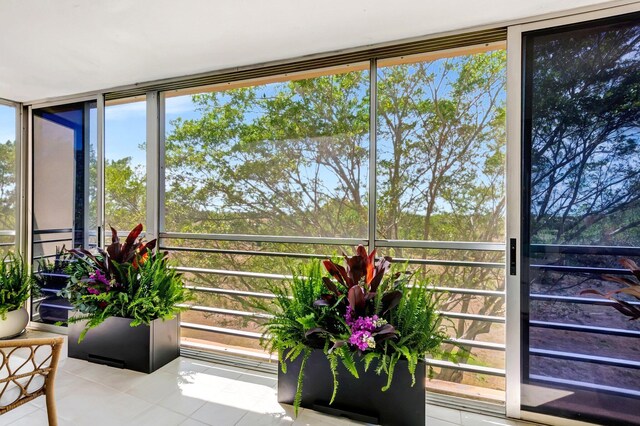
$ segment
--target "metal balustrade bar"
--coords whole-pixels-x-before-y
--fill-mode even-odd
[[[60,228],[58,229],[51,229],[33,230],[33,234],[36,235],[45,234],[66,233],[73,233],[73,228]]]
[[[268,293],[253,292],[237,290],[217,288],[215,287],[207,287],[186,285],[184,287],[193,291],[217,294],[221,294],[240,297],[246,297],[265,298],[272,299],[276,297],[275,295]]]
[[[222,249],[208,248],[195,248],[172,246],[160,246],[161,250],[175,251],[180,252],[190,252],[201,253],[241,255],[246,256],[257,256],[280,257],[294,258],[313,259],[326,259],[330,257],[329,255],[310,254],[300,253],[279,252],[267,251],[245,250]]]
[[[630,256],[640,256],[640,247],[603,246],[571,245],[543,244],[532,244],[530,247],[530,253],[557,254],[571,254],[594,255]]]
[[[252,332],[239,330],[220,327],[211,326],[198,324],[185,322],[181,322],[180,325],[181,328],[189,329],[208,332],[235,336],[248,338],[255,339],[261,339],[263,334]]]
[[[229,276],[233,276],[250,278],[271,279],[276,279],[280,280],[287,279],[292,279],[291,275],[274,274],[253,272],[237,271],[223,270],[215,269],[199,268],[185,267],[179,266],[181,267],[175,267],[176,271],[183,272],[209,274]]]
[[[160,250],[184,252],[239,255],[250,256],[258,256],[279,257],[303,259],[317,259],[322,260],[330,258],[332,255],[313,254],[282,252],[247,250],[225,249],[194,247],[167,246],[161,245]],[[448,260],[426,259],[398,258],[392,258],[392,263],[405,263],[419,265],[446,266],[457,267],[470,267],[487,268],[504,269],[505,264],[498,262],[485,262],[463,261]]]
[[[234,310],[204,306],[182,304],[177,306],[188,308],[189,310],[208,313],[226,315],[233,316],[248,317],[262,319],[269,319],[274,317],[268,314],[251,312],[246,311]]]
[[[463,288],[457,288],[434,286],[429,286],[428,289],[439,292],[446,292],[456,294],[465,294],[478,296],[493,297],[505,297],[506,293],[504,291],[492,290],[473,289]]]
[[[55,243],[71,241],[73,241],[73,239],[71,238],[61,238],[63,239],[44,240],[33,241],[33,244],[38,244]]]
[[[492,375],[494,376],[505,377],[505,370],[497,368],[480,366],[472,365],[470,364],[456,363],[449,361],[429,359],[424,360],[428,365],[436,367],[455,369],[460,371],[483,374]]]
[[[281,243],[304,244],[339,245],[356,245],[361,244],[366,245],[369,240],[356,238],[339,238],[317,237],[281,236],[272,236],[236,234],[201,234],[185,233],[165,232],[159,234],[159,238],[164,239],[208,240],[215,241],[242,242],[264,242]]]
[[[5,243],[0,243],[0,247],[4,247],[15,246],[15,242],[9,242]]]
[[[619,367],[635,369],[640,369],[640,361],[635,361],[608,357],[598,356],[561,351],[550,350],[534,348],[530,348],[529,351],[530,355],[548,358],[558,359],[582,362]]]
[[[583,297],[561,296],[542,294],[530,294],[529,298],[534,301],[556,302],[576,304],[597,305],[605,306],[612,305],[616,304],[616,302],[607,299],[591,297]],[[628,304],[633,305],[640,306],[640,302],[627,301]]]
[[[539,269],[545,271],[550,271],[572,273],[583,273],[603,275],[603,274],[618,275],[629,275],[632,273],[626,269],[614,268],[608,268],[586,267],[571,266],[555,265],[549,265],[531,264],[530,267],[534,269]]]
[[[475,314],[471,314],[451,312],[441,311],[436,311],[441,315],[448,318],[463,319],[467,320],[482,321],[498,323],[505,323],[505,318],[503,317],[492,316]]]
[[[505,344],[490,342],[477,341],[473,340],[454,338],[450,338],[445,340],[446,343],[450,343],[456,345],[490,350],[501,351],[505,351],[506,348]]]
[[[375,247],[405,248],[430,249],[464,250],[477,251],[506,251],[506,243],[478,242],[450,241],[434,241],[412,240],[375,240]]]
[[[640,331],[622,329],[601,327],[590,326],[575,324],[570,324],[553,322],[537,321],[533,320],[529,322],[529,326],[533,327],[568,331],[583,332],[595,334],[601,334],[615,336],[639,338],[640,336]]]
[[[440,266],[463,267],[491,268],[500,269],[505,269],[505,263],[497,262],[484,262],[466,261],[444,260],[421,259],[403,258],[394,258],[391,260],[395,263],[402,263],[406,262],[410,264]]]
[[[606,392],[624,395],[625,396],[640,397],[640,391],[604,385],[559,378],[539,375],[530,375],[531,382],[542,382],[554,384],[568,385],[576,388],[580,388],[590,390],[595,390],[599,392]]]

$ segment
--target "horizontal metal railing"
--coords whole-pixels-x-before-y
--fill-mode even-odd
[[[230,248],[186,247],[180,244],[166,244],[167,240],[211,241],[236,242],[333,245],[344,245],[367,244],[366,240],[338,238],[292,237],[282,237],[243,235],[161,233],[159,247],[163,250],[204,254],[217,254],[247,256],[262,256],[299,259],[325,259],[330,256],[314,253],[299,253],[253,250],[245,250]],[[433,241],[407,242],[392,240],[381,240],[376,242],[379,247],[432,249],[439,250],[504,251],[505,247],[504,243],[451,242]],[[292,275],[260,272],[177,266],[176,271],[192,274],[235,277],[268,280],[285,280],[292,279]],[[484,262],[455,260],[395,258],[393,262],[423,265],[504,269],[504,262]],[[185,287],[196,292],[240,298],[275,298],[273,294],[259,292],[198,285],[186,285]],[[194,312],[260,320],[270,318],[266,315],[245,310],[229,309],[211,306],[191,305],[189,309]],[[248,331],[188,322],[184,322],[180,325],[185,329],[255,339],[261,338],[262,334]],[[440,360],[425,360],[433,366],[456,369],[466,372],[504,377],[503,369],[456,363]],[[429,288],[436,292],[475,297],[505,297],[505,290],[492,290],[433,286]],[[502,352],[506,351],[504,344],[463,339],[449,339],[445,342],[471,348]],[[505,323],[505,317],[466,313],[440,312],[443,316],[453,319],[499,323]]]
[[[571,245],[549,244],[531,244],[529,249],[531,253],[558,254],[570,254],[593,255],[631,256],[640,256],[640,247],[620,246],[585,245]]]
[[[429,359],[426,359],[425,362],[429,365],[436,367],[453,369],[462,371],[466,372],[490,375],[494,376],[505,377],[505,369],[495,368],[462,363],[457,363],[449,361]]]
[[[596,364],[634,369],[640,369],[640,361],[636,361],[610,357],[582,354],[571,352],[544,349],[530,348],[528,353],[533,356],[540,356],[545,358],[549,358],[566,360],[584,362]]]
[[[632,337],[636,338],[640,337],[640,331],[623,329],[593,326],[577,324],[553,322],[546,321],[530,320],[528,324],[531,327],[568,331],[581,332],[595,334],[607,335],[623,337]]]

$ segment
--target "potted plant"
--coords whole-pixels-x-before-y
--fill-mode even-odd
[[[17,336],[23,332],[29,321],[29,315],[24,305],[30,296],[33,289],[35,289],[33,277],[28,273],[23,260],[21,256],[10,252],[4,256],[0,264],[0,339],[5,339]]]
[[[61,293],[76,310],[69,320],[69,356],[95,362],[149,373],[159,368],[179,355],[179,328],[178,313],[185,308],[177,306],[191,298],[188,292],[183,286],[181,275],[167,264],[167,253],[154,251],[156,240],[145,243],[139,237],[143,226],[139,224],[129,234],[124,243],[120,242],[116,230],[112,228],[112,243],[104,250],[98,249],[95,254],[83,249],[69,251],[75,261],[69,264],[67,272],[70,276],[68,284]]]
[[[52,261],[45,257],[39,260],[37,264],[37,270],[34,274],[35,282],[42,296],[37,305],[37,310],[40,322],[55,324],[61,321],[66,321],[70,307],[69,302],[60,295],[60,290],[66,286],[69,276],[66,272],[70,260],[70,255],[63,244],[62,248],[56,247],[55,257]],[[31,312],[36,312],[35,305]]]
[[[362,421],[386,424],[425,425],[425,356],[439,354],[442,341],[446,337],[441,328],[441,319],[436,310],[437,299],[426,287],[426,280],[408,272],[386,274],[390,267],[390,258],[375,259],[375,250],[370,255],[361,244],[353,257],[345,256],[346,263],[344,267],[331,260],[323,261],[327,276],[317,260],[295,272],[291,283],[270,285],[276,299],[267,303],[258,303],[259,307],[273,316],[267,322],[263,342],[270,351],[278,353],[280,364],[278,383],[278,400],[294,404],[296,415],[299,406],[330,412]],[[393,391],[385,392],[393,385]]]

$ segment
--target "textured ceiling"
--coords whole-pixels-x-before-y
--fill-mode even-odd
[[[605,2],[601,0],[385,0],[215,0],[0,0],[0,97],[23,102],[110,88],[136,83],[314,54],[514,20]]]

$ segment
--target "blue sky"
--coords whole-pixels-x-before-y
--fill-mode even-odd
[[[132,163],[136,165],[144,165],[146,161],[145,152],[140,146],[146,140],[146,101],[141,101],[124,104],[107,106],[105,110],[105,154],[107,159],[114,160],[129,156],[132,157]],[[172,129],[170,122],[179,116],[186,119],[198,117],[191,99],[191,95],[166,98],[166,130],[169,134]]]
[[[13,107],[2,105],[0,105],[0,143],[4,143],[8,140],[15,140],[15,130],[16,121],[15,110]]]

